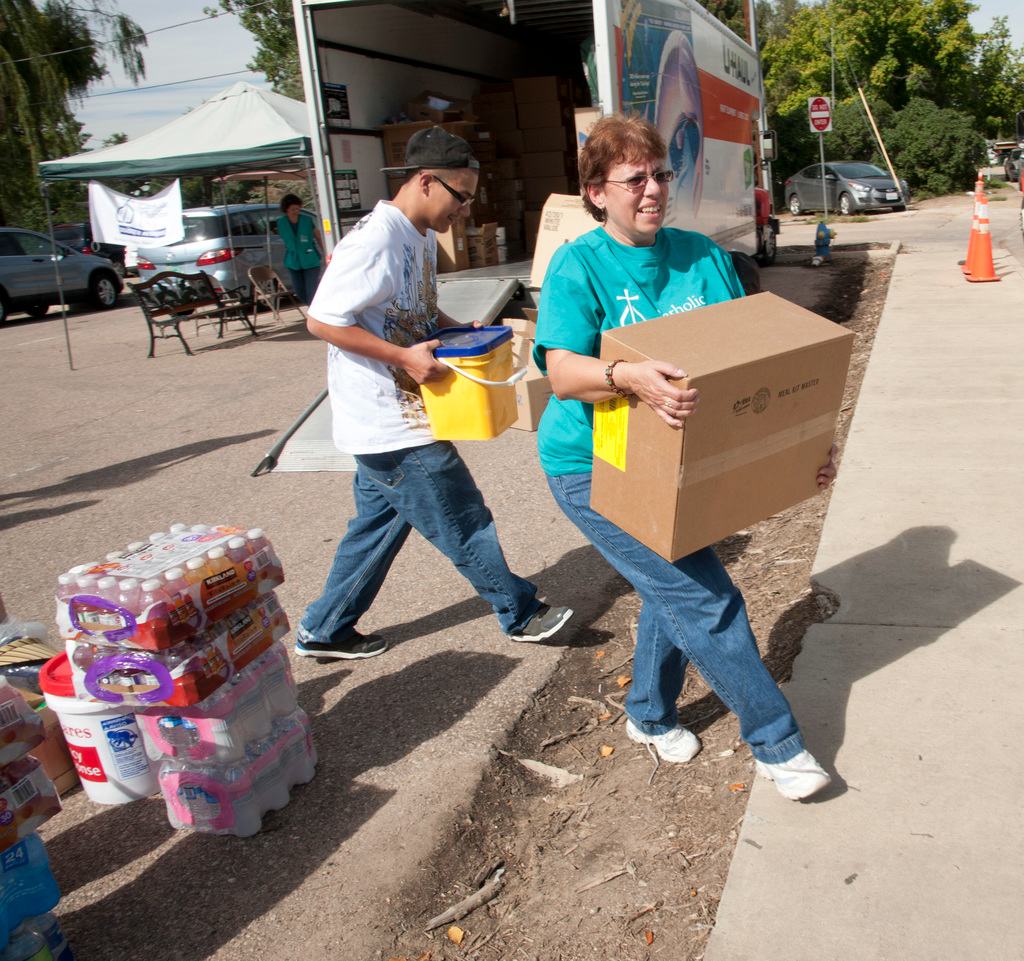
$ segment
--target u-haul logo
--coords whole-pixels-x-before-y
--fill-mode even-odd
[[[723,43],[722,49],[723,53],[723,67],[726,74],[736,79],[747,86],[751,86],[753,81],[750,61],[746,58],[739,55],[736,50]]]

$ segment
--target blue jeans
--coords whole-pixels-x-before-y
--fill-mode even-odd
[[[293,287],[298,298],[306,306],[310,305],[319,283],[321,268],[318,264],[317,268],[295,269],[289,268]]]
[[[357,468],[353,486],[356,511],[338,548],[322,596],[307,607],[299,626],[299,638],[324,643],[340,642],[352,637],[358,619],[372,605],[392,563],[413,527],[450,559],[481,596],[491,604],[506,635],[521,630],[540,607],[534,584],[510,572],[498,540],[493,518],[466,465],[450,442],[436,441],[431,444],[384,453],[356,455]]]
[[[746,613],[744,601],[713,550],[709,547],[670,563],[590,508],[591,474],[573,474],[546,478],[558,505],[608,561],[635,588],[642,601],[631,686],[625,702],[626,714],[645,734],[664,734],[678,724],[677,700],[681,692],[687,663],[692,662],[722,701],[740,719],[741,733],[756,759],[766,763],[777,763],[791,759],[804,749],[803,740],[788,703],[763,664]]]

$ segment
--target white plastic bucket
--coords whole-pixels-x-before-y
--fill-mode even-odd
[[[85,793],[92,801],[102,804],[120,804],[148,797],[160,791],[157,764],[150,756],[133,712],[109,703],[82,700],[74,696],[67,654],[63,653],[46,663],[40,673],[40,682],[47,704],[57,715]]]

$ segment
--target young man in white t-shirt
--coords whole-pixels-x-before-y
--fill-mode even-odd
[[[567,622],[573,610],[540,603],[534,584],[510,572],[498,541],[493,519],[470,473],[452,443],[433,439],[418,385],[443,378],[449,370],[432,355],[439,342],[430,338],[438,328],[457,324],[436,306],[436,234],[445,232],[467,213],[477,186],[479,166],[467,142],[435,126],[410,137],[404,168],[386,168],[384,173],[407,177],[393,202],[382,201],[347,234],[335,250],[309,310],[308,330],[328,343],[328,379],[335,445],[357,459],[354,493],[356,512],[338,549],[322,595],[308,607],[297,630],[297,655],[349,659],[376,656],[388,648],[384,637],[359,635],[354,626],[373,601],[411,528],[415,528],[449,558],[493,608],[503,631],[512,641],[537,641],[551,636]]]

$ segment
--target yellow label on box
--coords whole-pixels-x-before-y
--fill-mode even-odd
[[[615,397],[594,405],[594,454],[621,471],[625,471],[629,403],[627,399]]]

